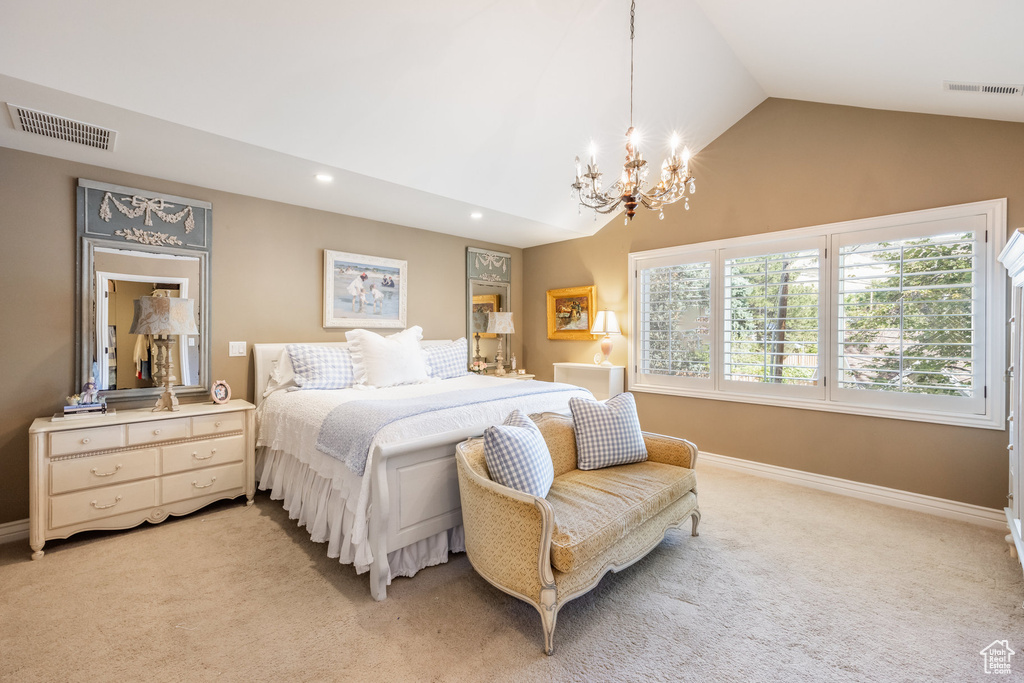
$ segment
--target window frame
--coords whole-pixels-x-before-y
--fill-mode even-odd
[[[712,310],[710,355],[712,378],[696,384],[668,376],[641,375],[638,370],[640,334],[629,335],[627,378],[631,391],[691,397],[1000,430],[1005,428],[1005,387],[1002,379],[1006,363],[1006,332],[997,322],[1006,318],[1006,276],[997,259],[1006,241],[1006,198],[923,210],[631,253],[628,257],[628,330],[639,330],[639,288],[642,269],[699,261],[693,254],[713,252],[711,271]],[[868,241],[859,239],[879,230],[912,232],[923,224],[965,219],[980,217],[976,268],[980,310],[975,315],[975,331],[985,336],[976,345],[981,370],[975,369],[975,377],[982,379],[975,408],[948,405],[951,401],[918,399],[943,399],[951,397],[838,390],[838,286],[840,245]],[[824,242],[825,253],[819,260],[820,277],[819,284],[819,369],[825,379],[821,384],[821,397],[787,390],[805,387],[724,380],[724,260],[737,254],[778,253],[770,251],[787,243],[818,238]],[[737,383],[759,386],[738,388]],[[850,397],[849,391],[863,395]]]

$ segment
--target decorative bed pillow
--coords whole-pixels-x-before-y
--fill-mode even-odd
[[[288,344],[286,349],[294,376],[294,382],[299,389],[323,390],[348,388],[354,384],[353,358],[348,349],[310,344]],[[287,371],[279,366],[275,371],[282,375]]]
[[[425,348],[427,356],[426,360],[430,376],[439,379],[447,379],[462,376],[468,374],[468,341],[464,337],[449,343],[431,346]]]
[[[429,379],[424,351],[419,344],[422,337],[422,327],[415,326],[386,337],[364,329],[352,330],[346,333],[346,338],[349,342],[355,369],[355,379],[356,383],[379,388],[403,384],[422,382]]]
[[[508,416],[502,425],[488,427],[484,432],[484,450],[485,460],[492,479],[496,482],[524,493],[540,497],[546,496],[553,482],[554,470],[548,447],[538,427],[529,417],[517,409]]]
[[[633,394],[627,392],[616,395],[603,403],[592,400],[575,397],[569,399],[569,405],[573,416],[577,449],[577,467],[581,470],[592,470],[617,465],[645,461],[648,455],[642,435]]]

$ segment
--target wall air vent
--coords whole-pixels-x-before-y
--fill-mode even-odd
[[[77,143],[102,150],[113,151],[117,133],[113,130],[12,104],[7,103],[15,129],[60,140]]]
[[[954,92],[979,93],[1002,95],[1015,95],[1019,96],[1024,94],[1024,85],[1016,84],[999,84],[944,81],[944,90]]]

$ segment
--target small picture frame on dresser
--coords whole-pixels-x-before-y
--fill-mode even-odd
[[[223,380],[218,380],[213,383],[210,394],[211,398],[215,404],[225,404],[229,402],[231,398],[231,389],[227,382]]]

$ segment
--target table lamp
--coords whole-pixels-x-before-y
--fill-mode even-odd
[[[173,389],[173,378],[170,372],[170,345],[174,343],[172,336],[183,335],[194,335],[199,333],[195,321],[194,300],[168,297],[144,296],[134,301],[134,317],[130,330],[131,334],[152,335],[156,350],[154,362],[154,376],[158,373],[162,374],[164,390],[153,409],[154,411],[165,410],[175,411],[179,409],[178,402]]]
[[[613,344],[611,335],[617,335],[621,334],[620,329],[615,312],[610,310],[605,309],[600,311],[596,314],[594,324],[590,333],[596,335],[601,334],[605,335],[601,342],[601,351],[604,356],[604,358],[600,365],[605,366],[613,366],[609,359]]]
[[[511,312],[489,312],[486,333],[491,333],[499,335],[504,335],[514,333],[514,326]],[[504,367],[503,345],[504,337],[498,336],[498,349],[495,358],[496,366],[495,375],[502,376],[506,374]]]

